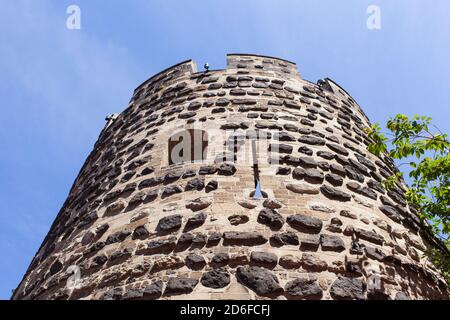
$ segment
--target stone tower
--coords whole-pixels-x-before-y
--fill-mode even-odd
[[[424,249],[443,246],[431,236],[421,223],[414,209],[406,204],[403,185],[393,191],[385,191],[380,182],[397,170],[387,156],[377,157],[365,151],[369,141],[364,129],[370,126],[368,118],[347,92],[330,79],[319,80],[317,84],[302,79],[294,63],[281,59],[257,55],[229,54],[226,69],[198,72],[195,63],[190,60],[175,65],[152,77],[137,88],[127,109],[120,114],[108,117],[108,122],[80,172],[67,199],[12,299],[387,299],[448,299],[448,288],[433,265],[423,256]]]

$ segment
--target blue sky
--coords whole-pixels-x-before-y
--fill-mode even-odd
[[[201,66],[207,60],[213,69],[224,68],[227,53],[253,53],[276,56],[297,62],[301,75],[314,82],[328,76],[344,87],[359,103],[373,122],[382,121],[397,113],[430,115],[441,130],[450,132],[450,25],[448,0],[385,0],[322,1],[310,0],[241,0],[237,1],[191,0],[175,1],[123,0],[0,0],[0,186],[0,299],[7,299],[19,282],[67,195],[70,187],[104,124],[104,116],[125,109],[135,87],[156,72],[188,58],[193,58]],[[81,8],[81,30],[67,30],[66,25],[66,8],[73,3]],[[366,27],[367,7],[373,4],[381,8],[381,30],[370,30]]]

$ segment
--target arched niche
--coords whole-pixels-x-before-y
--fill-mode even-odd
[[[208,136],[206,131],[198,129],[187,129],[178,132],[171,136],[168,141],[168,165],[174,165],[183,163],[205,161],[207,154],[208,140]]]

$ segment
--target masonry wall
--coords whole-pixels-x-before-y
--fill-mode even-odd
[[[185,61],[154,76],[137,88],[127,109],[105,127],[75,182],[66,201],[13,297],[17,299],[412,299],[448,299],[447,286],[433,266],[422,254],[427,248],[440,246],[420,222],[414,210],[405,203],[404,186],[399,185],[395,191],[386,192],[380,182],[396,171],[392,160],[384,156],[379,158],[365,151],[369,141],[364,131],[370,124],[360,107],[342,88],[328,78],[315,84],[302,79],[294,63],[270,57],[238,54],[227,56],[227,70],[197,72],[194,61]],[[200,161],[169,165],[168,141],[175,134],[188,129],[203,130],[208,136],[206,159]],[[255,135],[260,138],[256,140],[259,177],[255,175],[251,141]],[[256,176],[266,198],[254,199],[250,194],[254,191]],[[240,137],[236,149],[227,144],[232,136]]]

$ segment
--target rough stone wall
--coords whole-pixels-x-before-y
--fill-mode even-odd
[[[431,264],[422,255],[426,248],[439,245],[425,230],[413,210],[406,205],[403,186],[387,193],[379,182],[396,170],[391,160],[384,156],[379,159],[365,150],[369,141],[363,129],[371,124],[353,99],[333,81],[326,79],[315,84],[301,79],[294,62],[263,56],[234,54],[227,56],[227,70],[197,72],[193,61],[185,61],[154,76],[137,88],[127,109],[108,123],[78,176],[66,201],[13,297],[17,299],[362,299],[448,299],[447,287]],[[171,136],[186,129],[204,130],[208,135],[206,160],[169,165],[168,142]],[[255,188],[255,172],[251,155],[251,140],[257,132],[260,139],[256,140],[260,186],[266,198],[254,199],[249,195]],[[236,149],[225,142],[234,134],[242,138]],[[230,153],[237,156],[237,161],[222,161]]]

